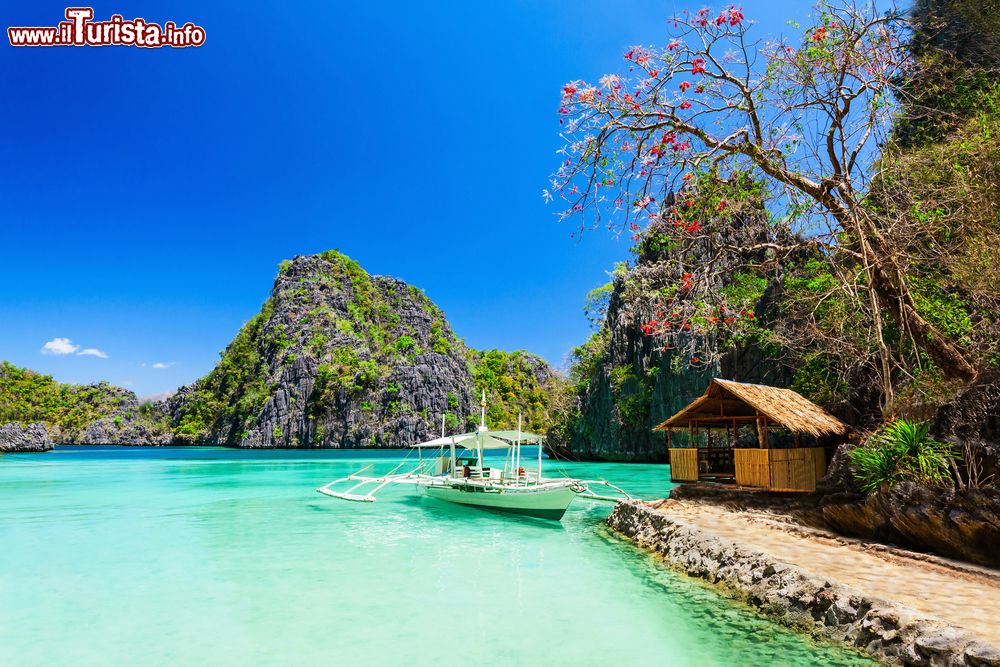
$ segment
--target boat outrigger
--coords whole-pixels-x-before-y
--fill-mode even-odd
[[[333,481],[317,489],[320,493],[343,500],[374,503],[378,491],[389,485],[412,485],[429,497],[450,502],[552,520],[560,520],[576,497],[594,500],[613,501],[632,498],[624,490],[604,480],[583,480],[564,477],[543,478],[542,473],[542,455],[544,436],[522,431],[520,416],[517,430],[488,430],[485,424],[485,393],[482,402],[481,422],[477,431],[455,435],[447,435],[411,446],[418,451],[418,465],[410,470],[401,472],[406,460],[382,476],[367,476],[363,474],[371,465],[348,476]],[[522,466],[521,449],[523,445],[538,445],[537,470],[529,470]],[[485,465],[484,451],[502,449],[508,451],[502,468]],[[591,487],[606,487],[614,495],[602,495],[594,492]],[[436,456],[424,458],[424,450],[437,450]]]

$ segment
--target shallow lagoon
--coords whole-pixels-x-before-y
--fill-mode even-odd
[[[395,466],[402,453],[381,451],[259,451],[194,448],[61,447],[51,453],[3,455],[0,464],[0,664],[287,665],[311,662],[341,665],[699,665],[872,665],[853,653],[817,644],[765,621],[609,534],[602,524],[610,505],[576,501],[560,524],[500,515],[415,496],[408,487],[388,490],[377,503],[347,503],[315,494],[315,487],[372,462],[380,473]],[[648,497],[662,496],[668,486],[666,466],[609,464],[549,464],[550,472],[606,479]]]

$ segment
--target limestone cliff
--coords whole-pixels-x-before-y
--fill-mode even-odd
[[[247,447],[399,447],[439,434],[443,419],[448,432],[462,431],[478,420],[478,389],[488,390],[491,427],[512,426],[519,411],[526,415],[526,428],[546,428],[549,388],[556,379],[545,361],[526,353],[474,352],[455,336],[443,313],[421,290],[394,278],[369,275],[357,262],[333,250],[316,256],[300,256],[282,264],[270,297],[259,314],[244,325],[211,373],[192,385],[181,389],[168,403],[175,434],[186,442]]]

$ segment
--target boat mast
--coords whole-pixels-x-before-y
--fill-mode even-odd
[[[518,414],[518,428],[517,439],[514,458],[514,466],[515,484],[519,483],[520,459],[521,439],[522,417],[521,413]]]
[[[449,475],[453,477],[455,476],[456,457],[456,453],[455,440],[453,435],[450,441],[450,462]]]
[[[487,430],[485,423],[485,410],[486,404],[485,389],[482,390],[481,407],[481,422],[477,434],[477,440],[478,460],[481,478],[484,470],[483,452],[482,448],[481,433]]]
[[[538,461],[537,482],[541,484],[542,476],[542,461],[543,443],[539,440],[538,445]]]

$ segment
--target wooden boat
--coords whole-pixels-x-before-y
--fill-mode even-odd
[[[560,520],[574,499],[580,497],[595,500],[615,501],[632,498],[624,490],[604,480],[583,480],[564,477],[545,478],[542,474],[542,455],[544,436],[521,431],[519,417],[517,430],[489,430],[485,424],[485,393],[482,401],[481,424],[475,432],[447,435],[411,446],[418,452],[418,465],[410,471],[399,472],[406,460],[384,476],[364,476],[366,468],[346,477],[335,480],[317,489],[320,493],[343,500],[362,502],[374,502],[379,491],[389,485],[412,485],[431,498],[453,503],[545,519]],[[533,470],[525,468],[521,456],[523,445],[538,445],[537,468]],[[499,449],[506,450],[503,467],[492,467],[484,464],[484,452]],[[606,487],[613,495],[599,495],[590,487]],[[438,452],[432,458],[425,458],[423,453],[429,450]]]

